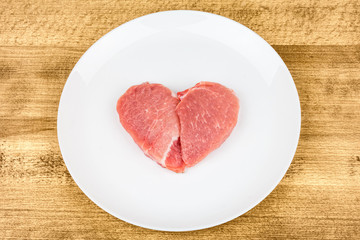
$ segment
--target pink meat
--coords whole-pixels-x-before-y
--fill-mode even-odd
[[[181,147],[179,137],[179,119],[175,111],[175,109],[179,102],[178,98],[173,96],[172,91],[160,84],[154,84],[145,83],[130,87],[119,99],[117,103],[117,110],[121,124],[147,156],[154,160],[162,166],[167,168],[175,172],[183,172],[185,167],[181,154]]]
[[[237,123],[239,108],[239,101],[233,91],[217,83],[209,82],[200,82],[193,87],[177,94],[181,102],[177,105],[176,109],[180,122],[181,129],[180,134],[181,150],[182,158],[188,168],[193,166],[202,160],[211,152],[220,146],[230,134]]]

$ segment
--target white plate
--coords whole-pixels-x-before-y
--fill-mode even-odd
[[[287,170],[296,151],[300,130],[300,106],[297,91],[289,71],[277,53],[259,36],[239,23],[217,15],[195,11],[166,11],[141,17],[124,24],[107,34],[98,41],[81,57],[68,78],[61,97],[58,115],[58,138],[63,158],[70,173],[77,184],[90,199],[107,212],[125,221],[146,228],[169,231],[186,231],[207,228],[232,220],[251,209],[266,197],[278,184]],[[240,99],[240,114],[238,124],[226,142],[196,166],[188,169],[181,175],[162,168],[144,155],[120,124],[116,110],[117,99],[131,86],[145,81],[163,84],[176,92],[184,90],[201,81],[215,81],[233,89]]]

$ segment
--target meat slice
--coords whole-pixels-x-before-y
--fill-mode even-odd
[[[121,123],[125,129],[131,136],[136,143],[143,151],[147,156],[154,160],[162,166],[167,168],[175,172],[183,172],[185,167],[181,154],[181,147],[179,137],[179,120],[177,115],[175,109],[179,101],[174,95],[171,90],[160,84],[154,84],[145,83],[130,87],[119,99],[117,103],[117,110]]]
[[[200,82],[193,87],[177,94],[181,102],[177,105],[176,109],[180,122],[180,137],[182,158],[188,168],[193,166],[202,160],[212,151],[219,147],[231,133],[237,122],[239,109],[239,101],[234,92],[220,84],[211,82]]]

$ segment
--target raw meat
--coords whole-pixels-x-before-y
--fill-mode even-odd
[[[182,158],[188,168],[193,166],[202,160],[211,152],[220,146],[230,134],[237,123],[239,108],[239,101],[234,92],[220,84],[211,82],[200,82],[193,87],[177,94],[181,102],[177,105],[176,109],[180,122],[180,138]]]
[[[155,84],[143,83],[143,84],[130,87],[120,98],[117,103],[117,110],[121,123],[125,129],[131,136],[136,143],[143,151],[147,156],[154,160],[162,166],[167,168],[175,172],[183,172],[185,167],[181,154],[181,147],[179,137],[179,120],[177,115],[174,110],[180,101],[171,90],[160,84]]]

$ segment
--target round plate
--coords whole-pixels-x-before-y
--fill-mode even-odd
[[[296,151],[300,130],[301,114],[298,94],[292,78],[285,64],[271,46],[254,32],[234,21],[217,15],[195,11],[168,11],[143,16],[120,26],[100,39],[81,57],[68,78],[61,97],[58,114],[58,137],[61,151],[69,172],[82,191],[102,209],[124,221],[146,228],[168,231],[186,231],[207,228],[232,220],[251,209],[266,197],[278,184],[286,172]],[[163,168],[145,156],[120,124],[116,110],[117,100],[129,87],[146,81],[152,83],[161,83],[176,92],[184,90],[201,81],[211,81],[220,83],[234,90],[240,99],[240,111],[238,123],[230,136],[219,149],[215,150],[197,165],[180,174],[175,173]]]

